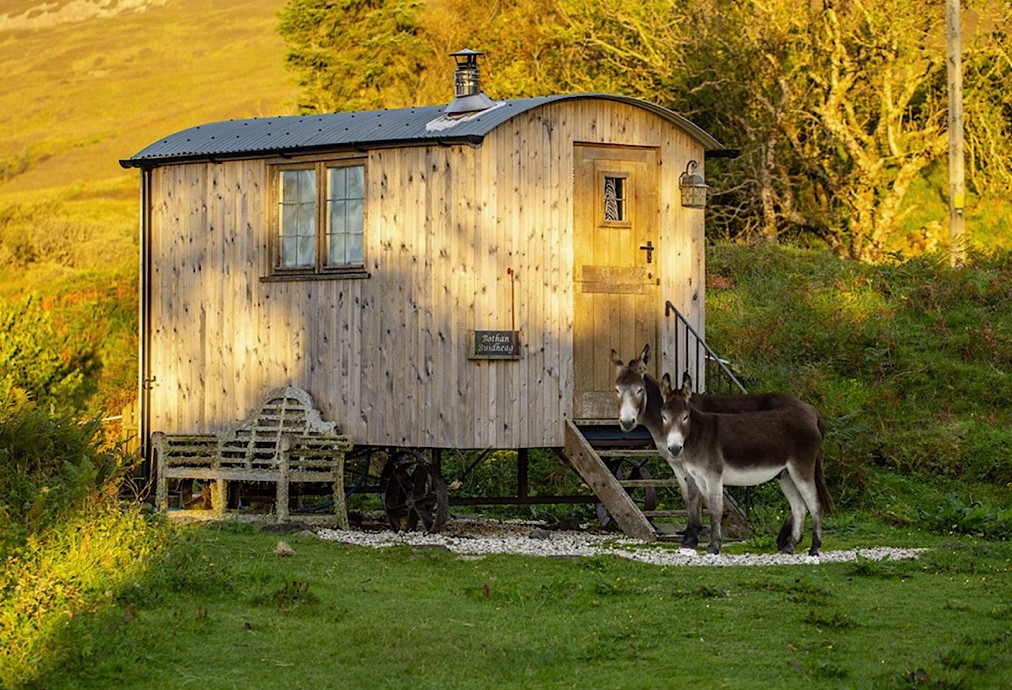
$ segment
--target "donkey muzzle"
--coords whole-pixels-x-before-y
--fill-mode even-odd
[[[677,457],[681,453],[683,449],[683,445],[679,444],[668,444],[667,448],[672,457]]]

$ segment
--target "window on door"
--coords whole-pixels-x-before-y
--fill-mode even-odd
[[[628,176],[620,173],[604,173],[602,177],[602,218],[603,224],[614,224],[627,225],[629,221],[627,200],[628,196]]]

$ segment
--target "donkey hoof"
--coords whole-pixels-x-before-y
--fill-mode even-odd
[[[721,548],[719,544],[711,544],[707,547],[707,555],[719,555]]]
[[[820,556],[820,551],[819,547],[817,547],[813,546],[809,551],[809,556],[816,557]]]
[[[784,545],[780,548],[781,553],[788,555],[794,555],[795,551],[794,546],[788,543]]]

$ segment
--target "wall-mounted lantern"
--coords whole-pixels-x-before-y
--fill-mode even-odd
[[[700,174],[695,173],[698,163],[694,160],[690,160],[685,171],[679,176],[679,186],[681,193],[681,206],[689,208],[705,208],[708,187]]]

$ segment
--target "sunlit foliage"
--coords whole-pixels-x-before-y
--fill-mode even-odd
[[[466,47],[486,51],[485,88],[494,99],[578,91],[609,91],[642,98],[681,111],[742,155],[738,160],[707,170],[716,193],[709,220],[711,235],[746,239],[815,238],[839,255],[867,261],[883,261],[897,251],[918,253],[903,237],[911,187],[947,154],[945,8],[910,0],[797,3],[793,0],[714,0],[702,3],[675,3],[665,0],[630,3],[617,0],[511,0],[489,4],[447,0],[375,0],[363,1],[290,0],[282,14],[281,32],[289,46],[288,62],[304,85],[303,108],[312,112],[448,102],[451,95],[449,52]],[[964,54],[969,186],[979,194],[1006,188],[1012,179],[1012,98],[1004,86],[1012,75],[1008,34],[1012,12],[1002,0],[975,0],[965,4]],[[923,227],[918,244],[938,244],[938,227]]]

